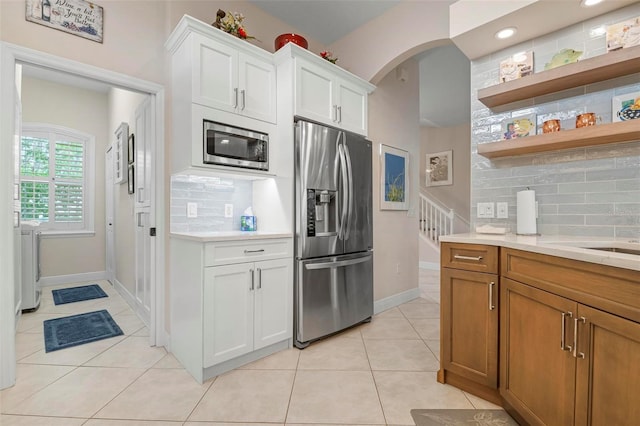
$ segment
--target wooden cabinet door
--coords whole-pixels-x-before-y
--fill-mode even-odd
[[[577,344],[576,411],[576,425],[611,425],[628,426],[637,425],[640,417],[640,324],[580,304],[578,311],[578,322],[579,338]]]
[[[202,105],[231,112],[235,112],[238,105],[238,53],[235,48],[212,40],[200,35],[194,34],[192,74],[193,84],[192,102]],[[174,93],[174,97],[180,95]]]
[[[240,53],[238,62],[239,70],[239,89],[238,112],[249,117],[273,123],[276,123],[276,70],[273,64],[258,58],[253,57],[244,53]]]
[[[441,280],[442,314],[442,325],[443,365],[444,369],[495,389],[498,385],[498,275],[443,268]]]
[[[337,120],[340,127],[346,130],[367,136],[367,131],[368,114],[367,105],[367,93],[363,89],[354,86],[342,81],[338,81],[335,86],[336,88]]]
[[[334,96],[334,77],[321,67],[296,57],[295,74],[295,115],[307,118],[329,125],[336,126],[337,106]]]
[[[292,337],[292,326],[293,322],[292,315],[292,259],[278,259],[270,261],[257,262],[255,270],[255,313],[254,336],[254,349],[256,350]]]
[[[204,368],[208,367],[241,355],[253,350],[253,339],[254,287],[252,270],[253,262],[240,264],[205,268],[203,292],[203,344]]]
[[[573,324],[572,319],[576,314],[577,304],[572,301],[506,278],[501,278],[500,317],[500,392],[504,399],[531,425],[562,426],[572,425],[574,421],[575,377],[576,364],[572,352],[567,348],[573,344]],[[572,318],[567,318],[570,311]],[[562,340],[566,344],[561,347]]]

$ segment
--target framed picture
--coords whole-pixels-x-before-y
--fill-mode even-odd
[[[515,54],[500,63],[499,74],[501,83],[513,80],[533,74],[533,51],[523,51]]]
[[[126,182],[127,177],[125,172],[125,168],[128,163],[127,155],[128,155],[127,143],[129,135],[129,128],[127,123],[122,122],[116,130],[115,133],[116,139],[113,152],[114,182],[122,184]]]
[[[612,98],[612,121],[615,122],[625,121],[633,119],[640,119],[640,92],[634,92],[623,95],[616,96]]]
[[[453,185],[453,176],[452,171],[453,167],[452,158],[452,150],[441,152],[426,155],[426,186],[436,186]]]
[[[636,17],[631,19],[616,23],[608,26],[606,30],[606,38],[607,50],[610,51],[619,49],[632,47],[640,44],[640,17]]]
[[[130,135],[128,139],[128,164],[133,164],[134,162],[135,142],[135,137],[133,133]]]
[[[385,145],[381,145],[380,152],[380,210],[409,210],[408,194],[409,152]]]
[[[99,43],[103,43],[103,7],[97,5],[88,1],[80,0],[26,0],[26,12],[25,17],[27,21],[35,23],[91,40]]]
[[[502,122],[502,131],[501,140],[508,140],[530,136],[536,134],[536,114],[529,114],[522,116],[509,118]]]
[[[134,164],[129,164],[128,167],[128,194],[133,194],[135,191],[135,185],[134,178],[135,180],[134,173]]]

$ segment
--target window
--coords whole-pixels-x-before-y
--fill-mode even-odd
[[[36,124],[24,124],[22,131],[20,154],[21,205],[21,217],[23,221],[31,220],[40,221],[42,230],[61,231],[86,231],[93,232],[94,152],[94,137],[74,130],[57,126]]]

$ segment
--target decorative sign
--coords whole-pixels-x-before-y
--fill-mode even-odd
[[[92,40],[101,43],[103,42],[103,8],[93,3],[82,0],[26,0],[26,20]]]

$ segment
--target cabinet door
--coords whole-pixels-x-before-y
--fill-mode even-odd
[[[203,292],[203,323],[204,364],[205,368],[241,355],[253,350],[253,298],[252,263],[205,268]]]
[[[575,375],[576,366],[572,351],[568,349],[573,343],[573,319],[568,317],[570,311],[572,318],[576,315],[577,304],[572,301],[503,277],[501,282],[500,317],[501,343],[500,348],[500,393],[509,404],[531,425],[561,426],[572,425],[574,421]]]
[[[640,324],[591,308],[580,305],[578,311],[578,320],[579,338],[577,344],[576,411],[576,425],[637,425],[640,418],[640,405],[637,400],[640,393],[640,332]]]
[[[238,103],[238,51],[232,47],[214,41],[194,33],[192,75],[193,83],[192,101],[198,104],[232,112],[236,110]]]
[[[334,96],[334,83],[333,76],[324,69],[314,64],[308,63],[297,58],[296,60],[295,91],[295,114],[299,116],[307,118],[330,125],[336,126],[337,106]]]
[[[239,55],[239,90],[238,107],[241,114],[254,118],[269,122],[276,123],[276,74],[275,67],[272,63],[241,53]]]
[[[258,349],[284,340],[292,336],[292,273],[292,259],[278,259],[270,261],[256,262],[255,314],[254,349]]]
[[[338,123],[341,128],[363,135],[367,135],[367,95],[366,91],[345,82],[339,81],[336,85],[336,102],[338,107],[337,116]]]
[[[498,379],[498,275],[443,268],[441,280],[442,310],[442,322],[443,368],[481,384],[497,389]]]

